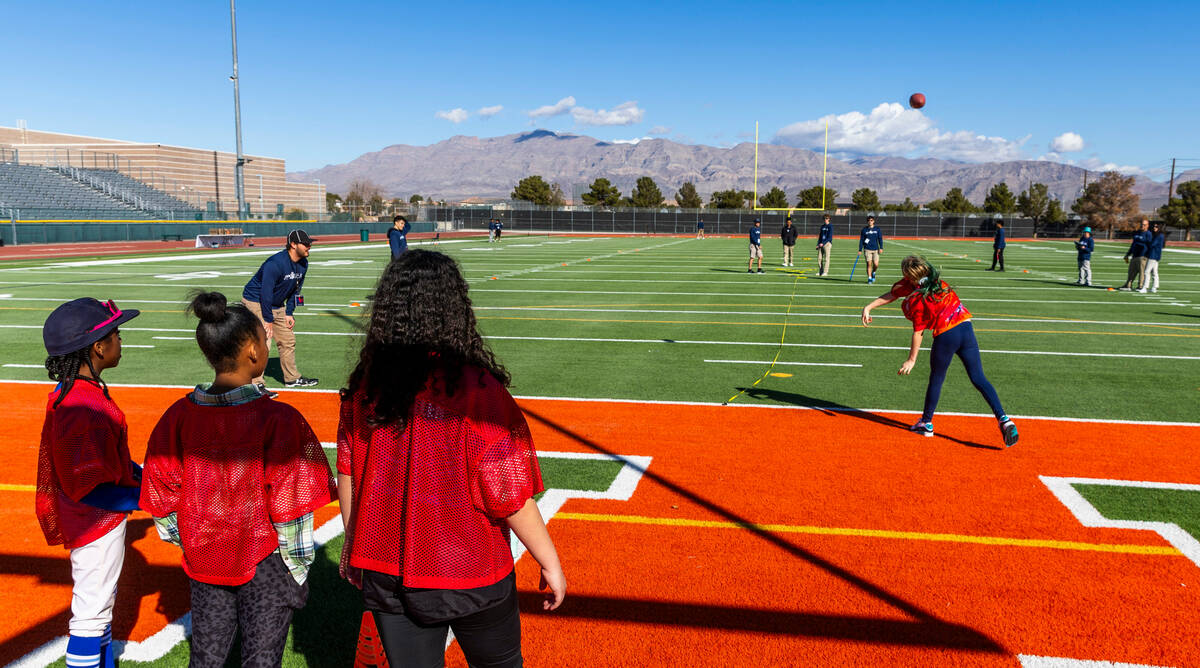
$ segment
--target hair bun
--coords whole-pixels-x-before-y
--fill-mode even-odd
[[[199,318],[202,323],[217,323],[223,321],[227,315],[227,298],[220,292],[201,292],[194,295],[188,309]]]

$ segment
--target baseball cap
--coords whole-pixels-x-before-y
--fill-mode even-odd
[[[1088,227],[1084,227],[1082,231],[1087,233],[1091,233],[1092,231],[1089,225]]]
[[[758,218],[756,218],[752,221],[755,223],[761,223],[761,220]]]
[[[311,246],[317,239],[310,237],[303,229],[290,230],[286,241],[290,244],[298,244],[307,246]]]
[[[124,311],[118,308],[112,300],[103,303],[93,298],[79,298],[61,305],[54,310],[44,323],[43,332],[44,345],[49,355],[54,356],[68,354],[84,348],[106,337],[116,328],[140,314],[139,310],[131,309]]]

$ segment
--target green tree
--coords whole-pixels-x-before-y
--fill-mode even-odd
[[[617,205],[621,199],[621,195],[619,189],[612,185],[608,179],[604,178],[598,178],[590,185],[590,191],[582,194],[582,201],[587,205],[599,207],[609,207]]]
[[[778,187],[772,187],[770,191],[759,198],[759,206],[766,208],[787,208],[788,204],[786,193]]]
[[[340,211],[343,201],[340,195],[333,193],[326,192],[326,208],[327,212],[332,213]]]
[[[632,205],[639,208],[657,208],[661,206],[664,200],[663,194],[651,176],[644,176],[637,179],[635,187],[631,193],[630,198]]]
[[[409,203],[415,205],[420,204],[423,200],[422,196],[418,194],[413,194],[409,199]]]
[[[1159,213],[1167,224],[1187,230],[1185,240],[1191,241],[1192,229],[1200,226],[1200,181],[1190,181],[1180,185],[1175,193],[1179,196],[1170,198],[1167,204],[1159,208]]]
[[[1093,226],[1107,231],[1107,237],[1111,238],[1112,228],[1130,224],[1139,212],[1139,196],[1133,193],[1134,177],[1126,177],[1115,171],[1107,171],[1099,179],[1088,184],[1082,196],[1073,203],[1071,208],[1076,213],[1085,216]]]
[[[992,187],[985,198],[983,207],[984,211],[990,213],[1011,214],[1017,210],[1017,200],[1005,182],[1000,182]]]
[[[711,194],[708,208],[713,209],[739,209],[743,207],[744,200],[742,196],[742,192],[732,188],[731,190],[715,191]]]
[[[978,208],[969,201],[963,193],[961,188],[957,187],[950,189],[942,200],[940,200],[940,208],[934,208],[933,203],[930,203],[929,208],[939,211],[951,213],[973,213],[978,212]]]
[[[539,175],[532,175],[521,179],[510,195],[510,199],[525,201],[544,206],[552,204],[553,194],[550,185]]]
[[[290,208],[285,213],[285,220],[305,220],[309,218],[309,214],[305,210],[298,208]]]
[[[832,210],[836,209],[836,190],[819,186],[814,186],[800,192],[798,196],[796,207],[803,209],[817,209]]]
[[[869,188],[864,187],[853,191],[851,198],[853,210],[862,211],[879,211],[882,207],[876,191]]]
[[[910,198],[906,197],[904,202],[900,204],[888,204],[883,206],[883,211],[898,212],[915,212],[919,211],[920,207],[914,203]]]
[[[675,196],[677,204],[682,208],[697,209],[703,207],[703,201],[692,182],[684,182]]]
[[[1033,183],[1028,190],[1022,191],[1017,200],[1017,209],[1023,216],[1032,220],[1034,225],[1033,232],[1036,238],[1039,223],[1045,221],[1052,201],[1049,195],[1047,185],[1040,183]]]
[[[1044,217],[1044,222],[1051,224],[1058,224],[1066,222],[1067,218],[1062,206],[1061,200],[1051,199],[1047,207],[1047,211]]]
[[[368,210],[375,214],[379,214],[383,212],[385,204],[385,201],[381,194],[377,192],[371,196],[367,203]]]

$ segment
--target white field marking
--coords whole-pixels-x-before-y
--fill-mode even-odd
[[[1138,664],[1103,661],[1085,660],[1057,657],[1048,657],[1022,654],[1017,656],[1022,668],[1171,668],[1171,667],[1146,664]]]
[[[1039,476],[1039,478],[1085,527],[1155,531],[1196,565],[1200,567],[1200,542],[1174,523],[1148,521],[1116,520],[1105,517],[1075,489],[1074,485],[1084,484],[1200,492],[1200,485],[1190,484],[1086,478]]]
[[[194,337],[186,337],[164,336],[154,336],[151,338],[158,340],[178,340],[189,341],[194,340]]]
[[[640,343],[703,345],[759,346],[778,347],[827,348],[878,350],[909,350],[909,347],[900,346],[794,343],[721,341],[658,339],[589,338],[581,337],[545,337],[485,335],[486,339],[542,341]],[[1151,359],[1200,360],[1200,356],[1153,355],[1080,352],[1003,350],[994,350],[980,349],[983,353],[1030,355],[1128,358]],[[924,347],[920,350],[930,350],[930,347]]]
[[[1,365],[5,368],[27,368],[42,369],[46,367],[44,365],[34,364],[8,363]]]
[[[1200,254],[1200,250],[1187,249],[1181,248],[1166,247],[1163,249],[1165,252],[1172,253],[1195,254]]]
[[[154,278],[171,281],[210,279],[217,278],[222,276],[231,275],[222,272],[214,271],[195,271],[186,273],[170,274],[158,274],[153,276]]]
[[[859,364],[827,363],[808,362],[762,361],[734,360],[723,360],[705,359],[704,362],[709,363],[743,364],[754,365],[766,365],[809,366],[834,367],[847,367],[862,368],[863,365]]]
[[[122,347],[125,348],[139,348],[152,349],[157,346],[146,344],[124,344],[123,342]]]
[[[919,415],[921,411],[885,408],[852,408],[763,404],[743,404],[727,405],[715,402],[702,402],[675,400],[659,400],[628,398],[574,397],[527,395],[513,395],[517,400],[613,403],[637,405],[645,404],[757,409],[841,412],[884,413],[903,415]],[[1015,419],[1105,424],[1200,427],[1200,422],[1184,422],[1083,418],[1055,416],[1035,416],[1010,414]],[[139,384],[107,383],[108,387],[123,388],[176,389],[193,390],[195,385]],[[276,388],[281,392],[337,394],[340,390],[303,388]],[[0,379],[0,383],[54,386],[55,382],[38,380]],[[993,414],[939,411],[938,415],[962,417],[984,417],[995,419]]]
[[[537,451],[539,457],[588,460],[617,461],[624,464],[605,491],[549,489],[536,504],[542,516],[548,523],[567,500],[574,498],[601,499],[629,501],[643,475],[652,462],[652,456],[610,455],[602,453],[588,453]],[[189,612],[167,624],[162,630],[139,642],[113,641],[115,655],[123,661],[150,662],[158,660],[191,635],[191,617]],[[7,668],[43,668],[63,658],[68,638],[64,635],[49,642],[11,664]],[[319,548],[344,532],[340,514],[334,516],[314,531],[314,541]],[[526,550],[514,533],[510,540],[513,562],[519,560]],[[447,648],[453,640],[451,636],[447,641]],[[332,444],[322,443],[326,448]]]
[[[563,266],[564,262],[560,261],[526,268],[499,272],[492,274],[500,278],[507,278],[527,273],[534,273]],[[574,265],[608,259],[620,255],[624,255],[624,250],[600,255],[595,255],[591,257],[564,261],[568,265]],[[651,250],[675,245],[689,241],[685,240],[675,240],[649,246],[641,250]]]
[[[12,299],[14,295],[7,293],[3,294],[0,294],[0,299]]]

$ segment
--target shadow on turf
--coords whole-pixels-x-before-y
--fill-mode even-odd
[[[842,415],[864,420],[885,426],[894,427],[908,432],[909,425],[897,420],[825,400],[819,399],[796,393],[755,387],[756,388],[736,388],[748,396],[759,399],[764,399],[818,410],[830,416]],[[967,447],[991,450],[1002,450],[1006,448],[963,440],[937,432],[934,437],[951,441]]]
[[[740,525],[747,531],[793,557],[820,569],[910,616],[913,621],[717,606],[586,596],[569,596],[566,602],[554,615],[719,629],[757,631],[790,635],[852,639],[902,645],[965,649],[1004,655],[1006,650],[986,635],[971,627],[945,622],[929,612],[844,568],[755,525],[753,521],[650,470],[642,470],[643,478],[687,499],[711,512]],[[526,416],[594,451],[619,458],[616,452],[523,405]],[[537,593],[521,594],[522,611],[537,613],[544,596]]]

